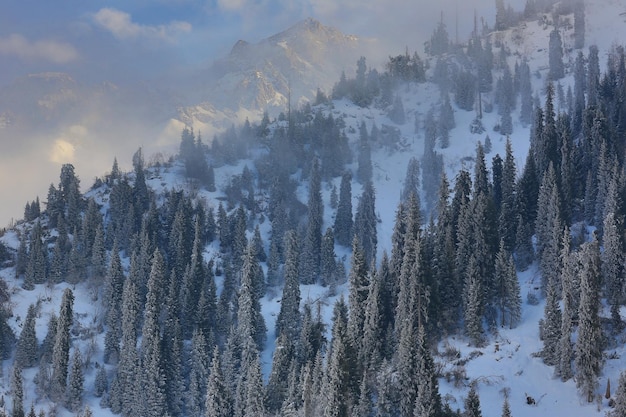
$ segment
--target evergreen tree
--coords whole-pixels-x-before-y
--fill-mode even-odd
[[[512,417],[512,416],[508,399],[508,396],[505,396],[502,409],[501,417]]]
[[[103,366],[99,366],[97,369],[95,378],[94,383],[94,387],[93,392],[96,397],[101,397],[107,393],[108,389],[108,380],[106,368]]]
[[[501,241],[500,250],[496,256],[495,265],[495,277],[500,305],[501,323],[503,327],[507,325],[513,329],[519,322],[521,318],[521,305],[522,303],[519,284],[512,256],[506,251],[503,240]]]
[[[368,182],[365,186],[357,207],[354,224],[354,234],[359,241],[364,253],[366,266],[368,265],[376,258],[377,240],[377,231],[376,233],[377,218],[375,212],[375,191],[372,183]]]
[[[593,402],[598,384],[598,377],[601,370],[602,358],[602,338],[599,313],[600,303],[599,286],[601,278],[599,244],[595,239],[581,246],[583,266],[580,277],[580,295],[578,336],[575,351],[575,364],[577,372],[576,384],[583,397],[589,402]]]
[[[358,160],[357,177],[360,183],[364,184],[372,180],[372,169],[371,153],[370,140],[368,135],[367,128],[364,121],[360,124],[359,132],[360,132]]]
[[[309,284],[316,282],[319,277],[322,233],[323,215],[323,206],[321,192],[321,176],[319,164],[319,160],[317,158],[313,160],[309,183],[309,189],[308,210],[306,232],[304,239],[304,243],[301,254],[302,258],[300,264],[300,274],[302,283]]]
[[[585,8],[584,1],[579,0],[574,3],[574,46],[576,49],[580,49],[584,47],[585,39]]]
[[[23,409],[24,393],[22,371],[19,366],[13,366],[13,372],[11,382],[12,393],[12,397],[13,401],[11,417],[25,417],[24,407]]]
[[[542,328],[541,332],[544,345],[542,352],[543,361],[548,365],[557,365],[559,362],[559,344],[561,337],[562,316],[559,306],[559,299],[557,285],[557,278],[553,278],[547,283],[546,298],[546,302],[544,310],[544,319],[542,323]]]
[[[420,184],[419,175],[419,169],[420,169],[418,160],[416,158],[412,157],[409,161],[407,168],[405,179],[403,186],[401,198],[402,198],[402,201],[407,201],[411,194],[419,195]]]
[[[224,380],[221,367],[220,356],[217,346],[214,351],[211,369],[207,384],[207,390],[205,402],[205,412],[204,416],[209,417],[232,417],[232,400],[227,385]]]
[[[73,319],[73,310],[74,296],[71,289],[67,288],[63,292],[52,354],[52,396],[58,399],[62,399],[66,391],[69,360],[70,338],[70,331]]]
[[[186,394],[186,411],[192,417],[200,417],[204,415],[204,405],[210,368],[210,351],[206,341],[206,337],[201,330],[194,330],[191,342],[191,350],[189,358],[189,368],[190,372],[188,388]]]
[[[544,214],[538,217],[535,226],[535,233],[537,237],[537,253],[540,260],[540,269],[542,273],[542,291],[544,292],[551,281],[557,282],[558,268],[554,268],[558,263],[558,258],[560,251],[559,247],[563,228],[560,205],[559,192],[555,172],[551,162],[545,174],[540,188],[538,202],[538,212]],[[560,287],[557,285],[555,289],[557,298],[560,294]]]
[[[352,200],[351,181],[352,177],[349,171],[345,171],[342,176],[340,188],[338,206],[333,229],[334,229],[334,234],[338,244],[345,246],[351,245],[353,224],[352,205]]]
[[[563,55],[563,47],[560,33],[558,29],[554,28],[550,34],[549,47],[549,72],[548,76],[550,80],[556,80],[563,78],[564,74]]]
[[[556,365],[555,374],[559,376],[565,381],[573,377],[572,363],[572,359],[574,355],[573,346],[571,340],[571,336],[573,328],[573,314],[574,316],[573,294],[576,289],[574,287],[574,270],[573,261],[570,251],[571,241],[569,228],[566,227],[563,234],[561,255],[559,260],[561,264],[561,274],[560,278],[562,285],[562,301],[563,307],[561,329],[560,333],[561,337],[558,347],[558,351],[559,361]]]
[[[354,400],[352,388],[351,372],[354,371],[351,353],[347,331],[347,308],[343,299],[342,297],[334,306],[332,337],[323,390],[322,417],[349,417],[349,412],[352,406]]]
[[[344,278],[341,275],[338,270],[338,264],[336,259],[334,234],[332,228],[327,228],[327,229],[322,239],[321,254],[321,261],[320,270],[321,284],[324,286],[329,286],[333,292],[335,286]]]
[[[116,363],[119,358],[119,346],[122,336],[122,324],[121,320],[122,300],[124,284],[124,276],[119,252],[117,242],[115,242],[112,249],[109,269],[105,279],[104,298],[104,303],[106,310],[105,322],[107,325],[105,336],[104,357],[104,363]]]
[[[300,302],[301,300],[299,282],[299,245],[295,231],[287,231],[285,238],[285,247],[287,251],[284,268],[284,278],[285,282],[280,305],[280,310],[276,322],[275,334],[279,336],[284,332],[289,340],[294,341],[299,337],[301,320],[300,311]]]
[[[24,322],[17,344],[15,356],[15,366],[22,368],[28,368],[36,365],[38,357],[38,346],[35,328],[35,323],[37,312],[35,305],[31,304],[28,309],[27,315]]]
[[[622,416],[626,414],[626,371],[622,371],[620,375],[618,387],[615,393],[615,405],[613,409],[609,413],[609,417],[617,417]]]
[[[469,417],[481,417],[482,415],[480,404],[480,400],[477,391],[477,385],[475,381],[470,385],[470,389],[467,397],[465,400],[465,411],[464,416]]]
[[[287,397],[288,389],[290,364],[295,360],[293,340],[288,336],[287,332],[280,332],[276,342],[276,347],[274,351],[271,371],[268,379],[268,383],[265,392],[265,404],[269,412],[274,412],[278,411]]]
[[[241,272],[241,286],[238,299],[238,304],[237,319],[238,323],[237,330],[239,340],[244,340],[248,337],[255,341],[258,349],[262,348],[266,339],[266,326],[261,311],[259,299],[258,282],[260,273],[263,278],[261,269],[256,258],[253,245],[249,244],[244,260],[243,268]]]
[[[482,280],[480,274],[479,266],[475,256],[471,256],[467,267],[463,295],[464,293],[464,314],[465,332],[471,340],[472,344],[478,346],[482,344],[484,336],[483,335],[484,332],[482,322],[483,313],[484,309],[483,296],[484,289],[482,285]]]
[[[365,262],[364,254],[358,240],[355,237],[353,244],[351,266],[349,277],[349,295],[348,302],[350,307],[350,311],[347,330],[349,343],[354,347],[360,347],[363,343],[363,332],[365,321],[365,310],[369,287],[368,267]]]
[[[68,409],[75,412],[81,408],[83,399],[84,384],[83,363],[82,357],[78,349],[74,349],[74,352],[72,356],[72,362],[70,370],[65,402]]]

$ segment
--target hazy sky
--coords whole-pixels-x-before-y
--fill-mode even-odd
[[[40,71],[66,71],[96,80],[107,79],[119,80],[155,75],[187,68],[204,66],[226,53],[238,39],[255,41],[278,32],[307,17],[315,18],[346,33],[378,39],[401,50],[406,46],[421,45],[425,36],[430,34],[443,9],[450,33],[454,37],[455,16],[458,9],[461,36],[466,37],[472,22],[474,8],[489,21],[493,20],[494,0],[450,0],[436,1],[414,0],[196,0],[58,0],[3,0],[0,10],[0,85],[8,83],[18,75]]]
[[[0,7],[0,88],[13,82],[17,77],[36,72],[66,72],[82,82],[98,83],[106,80],[118,83],[179,77],[207,67],[217,58],[223,57],[239,39],[255,42],[285,29],[304,18],[313,17],[348,34],[378,39],[388,54],[403,52],[406,46],[411,50],[421,50],[423,43],[433,31],[442,11],[451,37],[455,36],[455,17],[458,16],[460,39],[467,38],[473,24],[474,9],[492,25],[495,8],[494,0],[209,0],[2,0]],[[7,225],[10,218],[21,218],[25,201],[39,195],[43,202],[49,183],[57,181],[63,157],[51,158],[48,152],[38,148],[38,143],[54,142],[62,132],[42,132],[41,138],[7,138],[0,135],[0,226]],[[90,185],[93,177],[103,173],[99,164],[81,161],[92,169],[84,173],[77,161],[67,161],[75,164],[84,185]],[[34,171],[27,184],[15,184],[13,173],[27,161]],[[126,149],[108,149],[105,166],[110,167],[110,155],[117,155],[122,161],[130,159]],[[10,146],[8,140],[19,141],[26,150],[22,154],[7,156]],[[81,140],[94,139],[89,132],[77,127]],[[525,0],[513,0],[515,9],[520,10]],[[17,202],[6,197],[18,191]],[[41,163],[32,160],[33,155],[39,155]],[[142,145],[140,141],[131,145],[134,149]]]

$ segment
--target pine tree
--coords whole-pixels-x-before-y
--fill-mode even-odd
[[[22,368],[28,368],[36,365],[38,357],[38,347],[35,327],[35,323],[37,312],[35,305],[31,304],[28,309],[27,315],[23,325],[17,344],[15,356],[15,366]]]
[[[307,284],[312,284],[318,280],[320,269],[320,263],[323,216],[323,206],[321,194],[321,177],[319,161],[316,157],[313,162],[311,170],[309,185],[309,189],[308,210],[306,232],[301,255],[300,272],[302,283]]]
[[[83,361],[79,349],[74,349],[74,352],[72,356],[71,367],[69,374],[68,386],[67,389],[65,402],[68,409],[74,412],[78,411],[82,406],[84,386]]]
[[[24,393],[22,371],[19,366],[13,366],[13,372],[11,382],[12,393],[13,401],[11,417],[25,417],[24,407],[23,409]]]
[[[205,402],[205,411],[204,416],[209,417],[232,417],[232,400],[227,385],[224,380],[221,367],[220,356],[217,346],[214,351],[211,369],[207,384],[207,390]]]
[[[566,227],[563,234],[561,255],[559,260],[561,264],[561,274],[560,278],[562,285],[562,299],[563,309],[562,313],[561,336],[558,347],[558,351],[559,361],[556,365],[555,374],[559,376],[565,381],[573,377],[572,360],[574,353],[571,338],[573,323],[574,307],[573,303],[574,283],[574,261],[570,253],[571,240],[569,228]]]
[[[368,182],[365,186],[357,207],[354,224],[354,234],[359,241],[364,253],[366,266],[376,259],[377,241],[377,234],[376,230],[377,222],[377,218],[375,212],[375,191],[372,183]]]
[[[94,387],[93,392],[95,397],[101,397],[107,393],[108,389],[108,380],[106,368],[103,366],[99,366],[97,369],[95,378],[94,383]]]
[[[513,329],[519,322],[521,318],[521,305],[522,303],[519,284],[512,256],[508,253],[504,247],[504,242],[501,240],[501,245],[495,261],[495,276],[500,304],[501,321],[502,327],[507,325]]]
[[[253,245],[249,244],[246,253],[241,274],[241,286],[238,299],[238,305],[237,318],[238,322],[237,331],[239,340],[244,340],[250,336],[255,342],[258,349],[262,349],[266,339],[266,327],[264,319],[261,314],[260,297],[258,289],[259,272],[261,275],[261,279],[263,278],[261,269],[256,258]]]
[[[70,288],[66,288],[63,293],[55,337],[54,345],[52,355],[52,395],[58,399],[62,399],[66,391],[69,360],[70,338],[70,329],[72,325],[73,317],[73,308],[74,296]]]
[[[370,140],[368,135],[367,128],[364,121],[360,124],[359,133],[360,133],[359,140],[359,149],[358,160],[357,177],[360,183],[364,184],[372,180],[372,166],[371,155]]]
[[[599,243],[595,239],[581,246],[583,266],[580,277],[580,294],[579,317],[578,336],[575,351],[575,364],[577,372],[577,387],[585,399],[589,402],[593,402],[598,384],[598,376],[601,370],[602,358],[602,338],[599,313],[600,303],[599,287],[601,278]]]
[[[340,245],[347,246],[351,244],[353,223],[352,210],[352,202],[351,181],[352,177],[349,171],[345,171],[342,177],[339,196],[339,201],[333,229],[334,229],[335,238]]]
[[[482,323],[483,311],[484,307],[483,300],[483,295],[484,289],[482,285],[478,263],[475,256],[471,256],[467,268],[463,293],[464,295],[464,306],[463,311],[465,327],[465,331],[472,343],[477,346],[482,345],[484,332]]]
[[[549,72],[548,76],[550,80],[556,80],[563,78],[564,74],[563,55],[563,47],[561,37],[559,30],[555,27],[550,34],[549,47]]]
[[[508,399],[508,396],[505,396],[502,409],[501,417],[512,417],[512,416]]]
[[[105,335],[104,358],[104,363],[116,363],[119,358],[119,346],[122,336],[122,324],[121,320],[122,300],[124,284],[124,276],[119,252],[117,242],[115,242],[112,249],[109,269],[105,279],[104,298],[104,304],[107,308],[105,320],[107,327]]]
[[[553,280],[557,283],[558,268],[554,268],[558,263],[558,258],[560,251],[561,232],[563,230],[558,187],[555,172],[551,162],[545,174],[540,188],[538,202],[538,212],[544,214],[538,217],[535,226],[535,231],[537,238],[537,251],[540,262],[540,267],[542,274],[542,290],[545,292],[548,285]],[[557,298],[560,294],[560,289],[557,284],[556,291]]]
[[[419,195],[420,183],[419,171],[420,169],[418,160],[416,158],[412,157],[409,161],[407,168],[404,182],[401,197],[402,201],[406,202],[409,198],[411,194]]]
[[[335,250],[335,240],[332,228],[327,228],[322,239],[321,254],[320,277],[322,286],[329,286],[333,292],[334,288],[342,278],[338,272],[338,267]]]
[[[615,405],[613,409],[609,413],[609,417],[618,417],[626,415],[626,371],[622,371],[620,375],[618,387],[615,393]]]
[[[265,414],[265,407],[263,399],[263,394],[264,390],[259,360],[258,355],[255,360],[248,366],[247,373],[247,393],[245,401],[245,407],[244,416],[256,416],[263,417]]]
[[[347,328],[349,343],[356,348],[362,345],[363,332],[365,321],[365,310],[369,287],[368,268],[365,262],[364,253],[358,241],[355,237],[353,244],[351,267],[349,277],[349,299],[350,313],[348,321],[348,330]]]
[[[276,342],[276,347],[274,351],[271,371],[268,379],[268,383],[265,392],[265,404],[269,412],[275,412],[279,410],[287,396],[289,379],[288,380],[290,366],[294,359],[294,350],[293,341],[286,332],[280,332]]]
[[[541,354],[545,363],[551,366],[559,364],[559,350],[558,348],[561,337],[562,315],[558,304],[559,300],[556,278],[552,278],[547,284],[546,297],[546,302],[544,310],[544,319],[542,323],[542,330],[541,332],[544,346]]]
[[[322,417],[348,417],[354,399],[351,390],[352,386],[351,373],[354,370],[352,360],[347,331],[347,308],[344,301],[342,297],[334,306],[332,338],[323,390]]]
[[[469,417],[481,417],[482,415],[480,404],[480,400],[477,391],[477,385],[475,381],[470,385],[470,389],[467,397],[465,400],[465,411],[464,416]]]
[[[188,366],[190,371],[189,382],[187,391],[185,395],[186,399],[186,411],[192,417],[200,417],[204,415],[204,405],[210,368],[210,351],[206,341],[206,337],[201,330],[194,330],[191,342],[191,349]]]
[[[287,231],[285,238],[285,247],[287,251],[284,268],[284,277],[285,281],[280,306],[280,310],[276,322],[275,334],[279,336],[284,332],[289,340],[294,341],[299,337],[301,320],[300,311],[300,302],[301,300],[299,282],[299,245],[295,231]]]
[[[624,293],[626,286],[624,275],[624,255],[622,238],[623,222],[618,216],[620,215],[613,210],[605,216],[603,224],[603,231],[604,235],[603,239],[602,264],[602,271],[603,281],[606,285],[608,302],[611,308],[611,315],[615,333],[622,330],[623,325],[621,319],[620,308],[624,300]]]

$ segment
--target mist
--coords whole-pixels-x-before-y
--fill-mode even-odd
[[[25,203],[38,197],[44,204],[49,184],[57,185],[62,164],[73,163],[84,191],[109,170],[115,156],[123,169],[130,169],[131,155],[141,146],[148,160],[155,154],[167,157],[176,153],[183,123],[174,121],[178,106],[197,104],[189,99],[199,90],[188,80],[201,77],[216,59],[225,56],[239,39],[253,43],[279,32],[308,16],[345,33],[376,41],[366,55],[370,65],[378,65],[389,56],[409,50],[423,53],[423,46],[442,17],[452,39],[466,40],[474,25],[474,13],[491,25],[496,8],[493,0],[462,1],[458,0],[404,2],[400,0],[363,2],[355,0],[340,2],[328,0],[311,0],[303,2],[241,0],[234,2],[220,0],[210,5],[202,1],[186,0],[135,1],[131,2],[98,0],[93,2],[69,0],[69,6],[60,8],[51,2],[40,0],[32,2],[11,2],[0,16],[0,193],[3,197],[0,206],[0,227],[22,217]],[[42,94],[38,87],[33,91],[22,90],[18,81],[29,73],[67,73],[77,84],[49,95]],[[22,112],[31,116],[21,119],[12,112],[16,102],[23,105]],[[510,1],[514,9],[521,10],[524,0]],[[204,137],[211,137],[211,132],[203,132]]]

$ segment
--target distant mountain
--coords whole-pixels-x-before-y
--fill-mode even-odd
[[[200,104],[179,109],[179,121],[206,129],[212,121],[219,127],[234,117],[241,122],[252,114],[258,114],[266,110],[272,113],[285,110],[291,93],[291,102],[295,105],[311,100],[315,95],[318,88],[328,93],[341,74],[342,69],[348,72],[355,68],[357,59],[375,46],[374,41],[361,39],[355,36],[346,35],[334,28],[325,26],[316,20],[310,18],[297,23],[284,31],[255,43],[240,40],[236,42],[228,56],[216,61],[207,72],[199,76],[199,89],[205,97]],[[219,109],[216,119],[206,118]]]

